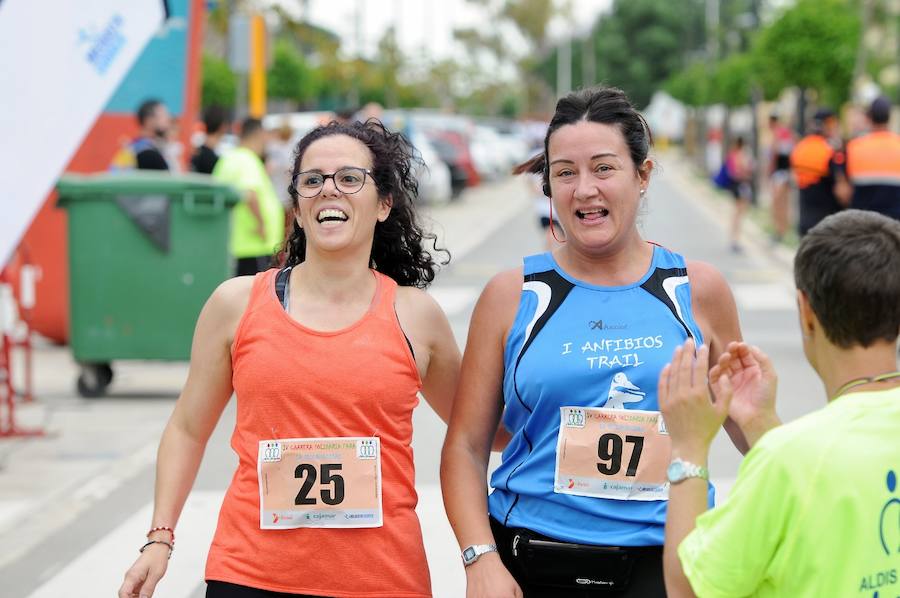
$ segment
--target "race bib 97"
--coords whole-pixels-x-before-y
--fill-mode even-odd
[[[668,500],[668,486],[666,469],[670,460],[671,443],[659,411],[648,411],[624,409],[562,407],[558,439],[554,483],[554,493],[624,500]]]
[[[260,529],[289,529],[307,527],[332,528],[369,528],[383,526],[381,483],[381,462],[380,443],[377,437],[363,438],[342,437],[338,438],[317,438],[264,440],[259,442],[258,471],[260,498]]]

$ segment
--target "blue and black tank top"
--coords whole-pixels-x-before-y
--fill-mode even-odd
[[[523,527],[563,541],[598,545],[643,546],[663,544],[666,501],[619,500],[554,493],[554,473],[561,407],[606,407],[658,411],[657,390],[659,372],[671,359],[675,348],[691,337],[700,345],[704,340],[692,314],[690,284],[683,256],[654,245],[650,268],[638,282],[627,286],[603,287],[577,280],[562,270],[549,252],[524,259],[524,278],[519,307],[505,347],[503,388],[505,405],[503,423],[513,435],[491,480],[490,515],[508,527]]]

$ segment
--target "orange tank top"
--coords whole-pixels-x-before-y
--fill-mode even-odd
[[[256,275],[248,306],[237,329],[231,350],[234,388],[237,399],[237,416],[231,444],[240,461],[224,499],[206,567],[206,578],[279,592],[341,597],[421,598],[431,596],[430,579],[417,515],[412,443],[412,417],[421,384],[415,364],[393,308],[397,283],[376,271],[377,289],[369,310],[361,320],[338,332],[320,332],[307,328],[289,316],[277,299],[274,285],[277,269]],[[300,438],[366,437],[379,436],[381,448],[383,527],[371,528],[333,529],[309,528],[272,530],[260,528],[260,493],[257,466],[259,440]]]

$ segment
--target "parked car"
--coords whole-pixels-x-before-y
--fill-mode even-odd
[[[453,197],[457,197],[467,186],[477,186],[480,182],[480,177],[474,165],[467,143],[463,137],[457,133],[449,131],[440,131],[435,129],[428,132],[427,137],[441,158],[450,168],[452,193]]]
[[[450,169],[440,156],[425,134],[420,132],[412,132],[410,140],[420,155],[424,164],[415,172],[419,187],[419,198],[424,202],[436,204],[450,201],[453,195]]]
[[[477,125],[473,129],[470,146],[473,159],[477,170],[486,179],[498,179],[509,174],[513,164],[506,145],[497,132],[490,128],[482,125]]]

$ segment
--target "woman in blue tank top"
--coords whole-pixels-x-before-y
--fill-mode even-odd
[[[642,239],[636,225],[639,205],[649,183],[653,164],[647,157],[652,136],[646,123],[619,89],[603,87],[578,91],[560,99],[548,129],[543,153],[517,169],[542,174],[544,190],[565,232],[565,242],[554,252],[525,258],[523,267],[497,275],[484,289],[472,318],[458,394],[443,454],[442,484],[446,509],[463,552],[470,598],[527,596],[663,596],[662,549],[668,490],[669,441],[656,399],[659,374],[675,349],[690,338],[709,345],[711,359],[718,358],[728,343],[741,337],[734,299],[722,275],[708,264],[686,260],[680,255]],[[500,416],[511,438],[491,479],[492,493],[487,497],[486,472],[491,442]],[[747,446],[735,425],[725,424],[739,450]]]

